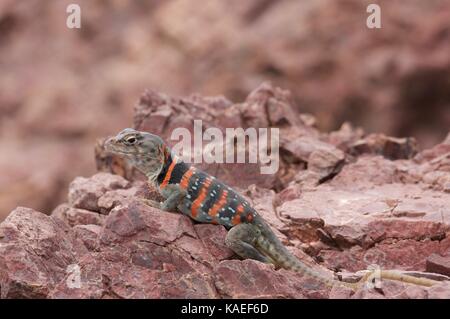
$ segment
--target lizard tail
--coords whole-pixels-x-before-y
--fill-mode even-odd
[[[403,274],[401,272],[393,270],[382,270],[380,269],[367,272],[358,282],[354,283],[345,282],[337,280],[320,272],[315,270],[295,257],[281,242],[273,233],[266,232],[265,234],[258,236],[255,243],[259,250],[263,252],[270,262],[279,267],[297,272],[316,279],[328,286],[338,285],[347,287],[353,290],[356,290],[372,278],[376,278],[396,281],[429,287],[439,283],[438,281],[426,278],[421,278]],[[270,229],[266,226],[261,229]]]
[[[275,265],[288,270],[292,270],[296,272],[318,280],[319,281],[330,287],[336,285],[340,285],[355,290],[358,288],[358,283],[350,283],[339,281],[313,269],[309,266],[298,259],[286,249],[282,243],[274,236],[270,241],[264,236],[260,236],[257,240],[257,245],[271,261]]]
[[[282,264],[283,268],[291,269],[295,271],[318,279],[328,286],[339,285],[347,287],[355,291],[363,285],[372,277],[388,280],[397,281],[405,283],[428,287],[430,287],[439,283],[439,281],[434,280],[427,278],[422,278],[404,274],[398,271],[392,270],[378,270],[370,271],[357,282],[355,283],[351,283],[339,281],[334,279],[325,277],[326,276],[313,270],[309,267],[294,257],[292,257],[296,260],[290,260],[283,265]]]
[[[316,279],[320,281],[326,285],[330,287],[333,287],[334,285],[338,285],[346,287],[351,289],[355,291],[356,290],[358,289],[358,283],[351,283],[339,281],[329,277],[321,273],[317,272],[313,270],[305,264],[296,259],[295,264],[291,265],[286,265],[287,267],[285,268],[293,270],[298,273],[305,274],[305,275]]]
[[[400,273],[396,271],[388,270],[381,270],[380,273],[380,277],[383,279],[393,280],[417,285],[429,287],[439,283],[439,281],[434,280],[426,278],[421,278],[408,275]]]

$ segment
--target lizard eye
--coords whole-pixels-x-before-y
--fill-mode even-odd
[[[133,145],[136,141],[137,139],[133,136],[126,138],[126,140],[125,140],[128,144]]]

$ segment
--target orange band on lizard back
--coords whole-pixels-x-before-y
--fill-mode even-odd
[[[181,188],[186,190],[188,187],[190,179],[195,171],[194,168],[190,167],[183,175],[181,180],[180,185]]]
[[[202,186],[201,185],[200,193],[197,198],[196,198],[192,204],[191,209],[191,213],[194,218],[198,216],[200,206],[204,201],[207,196],[209,187],[211,183],[211,179],[207,178],[209,179],[205,179],[205,180]]]
[[[177,159],[175,155],[170,166],[169,167],[167,172],[162,183],[161,182],[160,188],[162,189],[166,187],[169,181],[173,170],[177,162]]]
[[[228,191],[224,189],[220,198],[213,206],[209,211],[208,214],[213,217],[217,217],[216,216],[218,212],[226,203],[228,192]]]

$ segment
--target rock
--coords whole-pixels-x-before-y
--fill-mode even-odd
[[[414,160],[420,163],[425,163],[442,156],[450,152],[450,133],[449,133],[444,141],[428,149],[423,150],[417,154],[414,158]]]
[[[427,299],[428,297],[428,293],[426,289],[422,287],[409,285],[409,286],[404,289],[399,293],[397,293],[396,296],[392,296],[399,299]]]
[[[444,274],[442,275],[450,276],[450,255],[443,256],[436,254],[432,254],[427,258],[426,263],[426,270],[430,272]]]
[[[450,299],[450,285],[447,281],[429,288],[428,293],[428,298],[431,299]]]
[[[69,188],[69,195],[68,193],[69,204],[74,207],[97,212],[101,212],[98,202],[99,198],[105,194],[108,190],[112,190],[129,187],[129,182],[119,176],[105,173],[97,173],[92,179],[88,179],[81,177],[76,178],[71,184]]]
[[[305,123],[302,118],[294,110],[293,102],[288,91],[275,87],[268,83],[264,83],[249,94],[243,103],[234,104],[222,97],[204,97],[196,95],[180,98],[173,97],[152,91],[147,91],[142,95],[135,108],[134,127],[139,130],[149,131],[162,137],[168,145],[173,147],[179,141],[172,138],[173,129],[185,128],[194,139],[194,119],[201,122],[203,128],[213,127],[221,129],[224,133],[227,129],[268,129],[275,128],[281,130],[281,136],[286,139],[297,134],[306,134],[315,138],[311,143],[321,143],[327,150],[318,151],[313,154],[311,167],[318,172],[321,177],[325,177],[339,170],[339,166],[343,159],[343,153],[331,145],[318,141],[318,131]],[[215,163],[207,165],[203,161],[196,166],[209,172],[234,187],[245,188],[253,184],[267,188],[273,188],[284,177],[277,173],[261,174],[263,165],[260,160],[256,163],[249,163],[219,164]],[[137,181],[143,177],[133,170],[115,156],[105,153],[99,140],[96,149],[97,167],[106,172],[115,172]],[[261,150],[261,140],[270,138],[265,132],[257,131],[259,140],[250,140],[243,149],[235,151],[245,153],[247,157],[250,149],[268,152],[271,144],[268,140],[268,149]],[[226,143],[232,143],[233,136],[224,135],[224,141],[212,141],[207,144],[203,142],[202,148],[204,153],[207,147],[217,147],[224,149]],[[293,165],[286,165],[282,170],[291,170]],[[192,151],[202,152],[198,147]],[[285,165],[284,160],[279,165]],[[186,160],[194,161],[191,157]]]
[[[356,141],[350,148],[349,152],[354,155],[360,155],[366,153],[368,153],[385,156],[384,157],[392,160],[412,158],[417,152],[416,140],[412,138],[397,138],[386,136],[382,134],[371,134],[363,139]]]
[[[344,163],[344,153],[341,151],[336,149],[333,153],[325,150],[319,150],[312,152],[309,158],[308,163],[308,169],[318,174],[319,176],[319,182],[322,182],[327,179],[337,174],[341,169]]]
[[[285,225],[278,214],[275,208],[276,206],[276,193],[272,190],[270,190],[258,187],[256,185],[252,185],[245,191],[241,193],[248,196],[253,206],[264,219],[276,230],[282,229]]]
[[[104,220],[104,215],[100,215],[99,213],[90,211],[88,210],[70,207],[68,204],[61,204],[52,212],[52,216],[58,217],[70,226],[72,227],[78,225],[90,225],[88,224],[97,225],[102,225]]]
[[[215,259],[219,260],[223,260],[228,259],[234,255],[235,255],[233,251],[228,248],[225,244],[225,239],[227,232],[223,226],[206,224],[198,224],[193,226],[198,236],[204,245]]]
[[[351,146],[359,140],[363,138],[364,132],[362,128],[354,128],[350,122],[346,122],[342,124],[339,130],[330,132],[326,138],[327,142],[331,144],[345,152],[348,152]]]
[[[394,183],[400,179],[398,170],[394,162],[388,160],[378,156],[361,156],[353,163],[344,166],[340,173],[336,177],[331,180],[330,185],[341,188],[355,189],[365,187],[369,187],[372,185],[378,185]]]
[[[350,271],[357,271],[366,269],[370,266],[378,266],[384,269],[396,269],[424,271],[426,260],[430,254],[437,253],[441,251],[444,247],[437,242],[428,240],[423,241],[409,240],[387,240],[366,249],[356,245],[343,251],[331,250],[322,250],[319,255],[320,259],[324,260],[324,265],[330,269],[344,269]]]
[[[77,238],[84,243],[88,250],[92,251],[97,249],[99,244],[99,238],[101,231],[102,228],[100,226],[91,224],[86,224],[88,225],[77,225],[73,227],[73,230],[76,238]]]
[[[123,257],[115,260],[108,260],[109,256],[104,253],[92,253],[82,260],[79,265],[80,269],[83,269],[80,278],[82,284],[80,288],[71,288],[63,281],[49,294],[49,298],[111,298],[115,299],[120,298],[132,299],[165,298],[211,298],[218,297],[212,284],[212,279],[206,274],[195,273],[189,274],[181,274],[176,271],[167,269],[166,271],[148,269],[131,263]]]
[[[102,196],[98,198],[97,204],[101,214],[108,214],[113,208],[138,195],[140,191],[137,187],[131,187],[127,189],[122,189],[112,190],[105,192]]]
[[[289,142],[283,146],[285,150],[293,154],[294,157],[301,161],[306,162],[309,170],[317,174],[317,182],[321,182],[329,177],[338,173],[342,167],[344,163],[345,156],[343,152],[332,145],[323,142],[316,138],[310,137],[301,137]]]
[[[225,297],[230,298],[294,298],[303,299],[304,295],[298,289],[301,283],[300,279],[294,279],[295,275],[287,276],[273,272],[272,267],[253,260],[246,260],[242,262],[238,261],[224,261],[220,262],[215,270],[216,275],[215,284],[219,293]]]
[[[290,92],[264,82],[239,103],[233,103],[223,97],[204,97],[196,94],[185,97],[174,97],[154,91],[144,93],[135,108],[134,127],[160,134],[172,145],[170,138],[173,129],[185,127],[192,133],[194,119],[202,120],[203,128],[277,128],[280,134],[279,170],[271,175],[260,174],[261,164],[203,164],[199,166],[237,189],[252,205],[267,222],[275,234],[297,258],[313,269],[332,277],[336,272],[347,275],[344,280],[354,278],[356,272],[375,267],[415,272],[419,275],[447,280],[436,272],[447,273],[447,257],[450,250],[449,193],[450,154],[447,140],[429,150],[417,153],[413,138],[400,139],[381,134],[365,135],[363,131],[346,125],[329,134],[320,132],[314,116],[299,113]],[[250,260],[242,261],[225,244],[227,230],[221,225],[200,224],[177,212],[164,212],[145,204],[145,199],[163,200],[156,188],[146,182],[144,177],[122,160],[104,152],[101,141],[96,145],[97,166],[103,171],[90,177],[77,177],[69,186],[67,203],[61,204],[48,216],[30,209],[17,208],[0,227],[0,297],[53,298],[315,298],[426,298],[432,296],[446,296],[448,287],[444,284],[429,288],[419,288],[397,282],[385,281],[381,290],[360,288],[355,294],[339,287],[328,287],[312,278]],[[249,147],[258,146],[254,140]],[[437,273],[423,273],[426,269]]]
[[[150,242],[158,245],[162,245],[173,242],[182,236],[187,235],[196,238],[195,231],[188,217],[180,214],[162,212],[155,208],[148,206],[136,201],[126,206],[119,206],[112,210],[106,219],[100,238],[103,244],[111,244],[116,242],[129,241],[141,241]]]
[[[16,209],[0,227],[0,284],[2,297],[53,298],[312,298],[424,298],[430,295],[445,296],[447,288],[410,288],[406,284],[386,282],[383,287],[384,295],[374,291],[359,290],[355,294],[339,287],[328,287],[312,278],[250,260],[240,261],[225,245],[226,229],[220,225],[196,224],[186,216],[176,213],[164,212],[144,204],[140,197],[156,198],[141,184],[131,184],[121,178],[104,173],[99,176],[77,180],[69,191],[77,198],[93,198],[95,211],[70,206],[88,202],[75,200],[59,206],[50,217],[26,208]],[[430,254],[444,255],[450,248],[449,225],[441,221],[435,213],[445,207],[448,194],[432,190],[423,190],[420,185],[385,184],[357,191],[337,188],[329,181],[289,198],[282,202],[274,191],[254,186],[242,192],[268,221],[274,231],[294,255],[315,270],[329,277],[333,276],[332,270],[358,271],[376,265],[386,269],[399,269],[419,271],[429,270],[430,261],[437,261]],[[415,207],[420,208],[421,214],[399,214],[395,211],[412,211]],[[102,206],[107,216],[98,212]],[[427,204],[426,198],[434,198]],[[18,268],[28,271],[17,272]]]
[[[78,259],[86,254],[87,250],[83,243],[75,238],[73,231],[62,222],[55,218],[50,217],[31,209],[19,207],[11,213],[8,217],[0,226],[0,276],[1,298],[45,298],[48,294],[65,276],[69,265],[76,263]]]

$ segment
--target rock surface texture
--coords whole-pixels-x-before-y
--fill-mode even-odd
[[[280,165],[276,175],[260,175],[260,164],[218,165],[205,165],[201,167],[241,191],[273,228],[275,232],[296,256],[319,271],[351,273],[373,267],[435,273],[450,276],[450,134],[442,143],[420,152],[412,138],[396,138],[378,134],[366,135],[362,130],[345,123],[338,131],[324,133],[316,129],[314,117],[296,113],[289,92],[266,83],[257,88],[241,103],[235,104],[221,97],[190,96],[185,98],[177,98],[150,91],[143,94],[135,109],[134,127],[161,135],[171,145],[170,134],[174,128],[185,127],[192,131],[193,119],[202,119],[204,127],[280,128]],[[196,223],[182,214],[165,212],[145,205],[141,198],[157,199],[155,191],[121,160],[104,152],[100,140],[96,147],[97,166],[100,172],[88,178],[78,177],[69,185],[67,201],[59,206],[49,216],[29,208],[17,207],[0,225],[0,298],[450,298],[450,282],[443,282],[429,289],[396,282],[382,281],[381,290],[364,286],[354,293],[338,287],[329,288],[312,279],[251,260],[240,260],[223,244],[227,232],[223,226]]]

